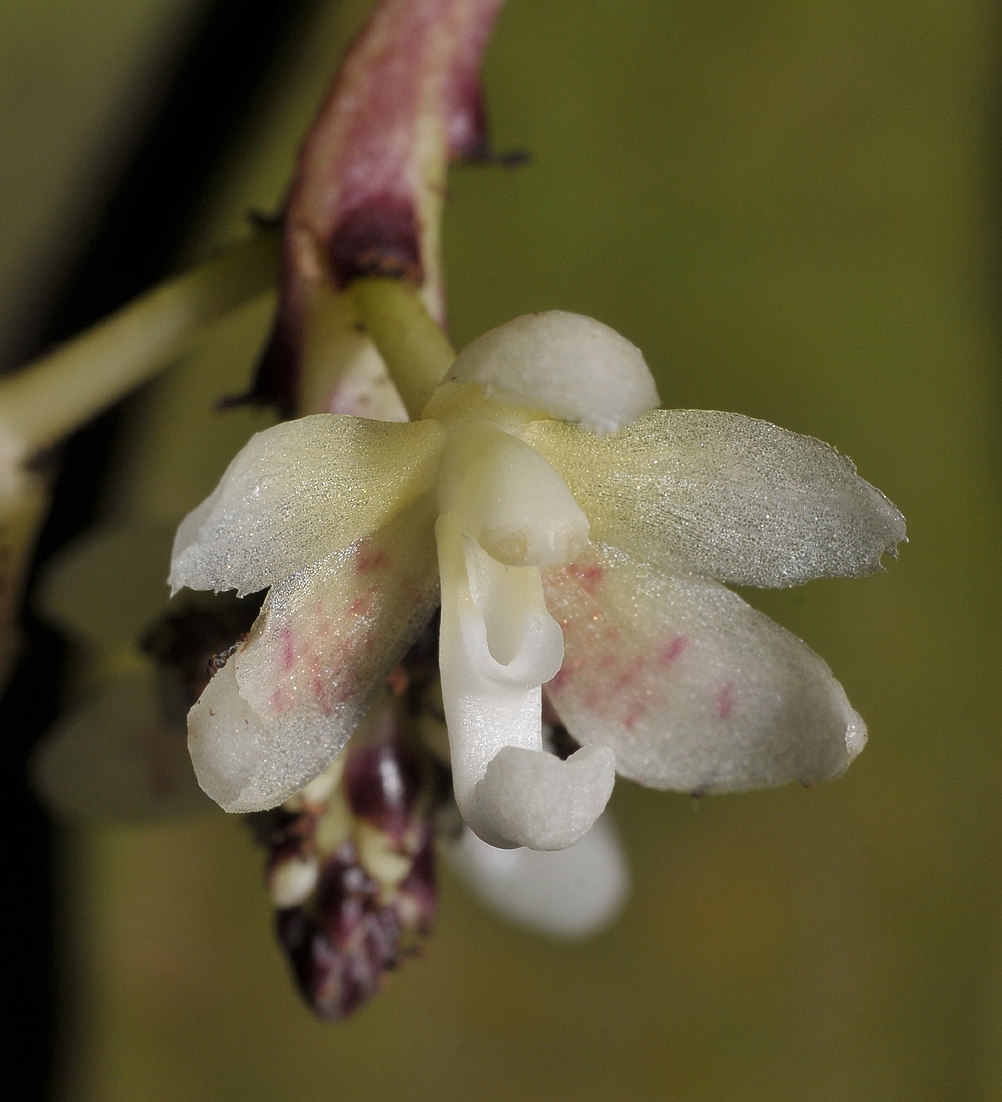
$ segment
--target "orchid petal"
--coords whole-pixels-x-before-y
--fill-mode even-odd
[[[165,818],[209,810],[213,806],[198,788],[186,750],[183,729],[164,722],[159,710],[153,671],[145,665],[134,672],[117,676],[99,695],[66,715],[45,737],[31,761],[32,778],[46,806],[59,817],[72,820],[111,821]]]
[[[253,811],[275,806],[316,777],[341,750],[382,687],[386,677],[427,622],[438,600],[431,500],[426,497],[382,529],[273,586],[249,640],[214,677],[189,716],[189,741],[200,785],[228,811]]]
[[[170,579],[172,589],[236,589],[240,595],[261,590],[368,535],[433,486],[445,433],[435,421],[403,424],[329,415],[316,415],[278,425],[253,437],[232,462],[213,494],[182,521],[175,541]]]
[[[894,554],[905,533],[903,516],[883,494],[857,475],[852,462],[821,441],[737,414],[694,410],[658,410],[612,435],[601,438],[567,425],[543,421],[531,423],[522,435],[561,473],[592,524],[592,536],[656,564],[739,584],[788,587],[816,577],[864,575],[879,570],[882,554]]]
[[[440,656],[444,707],[448,727],[456,801],[465,819],[483,840],[501,847],[524,845],[540,849],[561,849],[572,844],[587,831],[607,803],[614,782],[613,757],[607,753],[581,752],[565,763],[542,750],[541,683],[550,679],[560,666],[562,651],[560,630],[546,611],[537,567],[504,567],[463,534],[456,512],[441,515],[436,526],[442,577],[442,610]]]
[[[478,337],[460,353],[445,380],[477,384],[490,398],[513,405],[542,410],[565,421],[579,422],[597,432],[611,432],[660,404],[656,386],[640,350],[608,326],[584,316],[557,310],[521,316]]]
[[[547,688],[552,704],[574,738],[584,745],[599,743],[615,750],[618,772],[651,787],[696,792],[737,791],[799,781],[806,784],[834,779],[843,772],[865,743],[865,727],[826,665],[805,644],[716,582],[696,577],[672,577],[613,548],[596,543],[589,554],[564,569],[543,572],[548,607],[563,627],[565,648],[564,666]]]
[[[629,888],[629,876],[625,856],[608,815],[602,815],[579,841],[563,851],[537,851],[525,848],[501,849],[487,845],[466,827],[455,842],[442,847],[451,866],[483,903],[518,925],[561,939],[574,940],[589,937],[609,925],[620,911]]]
[[[262,797],[262,791],[269,792],[272,780],[267,771],[270,759],[275,753],[281,732],[270,731],[240,695],[237,687],[235,662],[231,659],[224,667],[216,672],[188,714],[188,749],[198,782],[203,791],[226,811],[260,810],[268,805],[267,796]],[[265,773],[263,785],[258,783],[258,775]]]

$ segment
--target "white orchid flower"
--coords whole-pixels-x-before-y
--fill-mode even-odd
[[[200,785],[228,811],[252,811],[274,806],[307,784],[340,752],[389,672],[430,617],[442,593],[440,665],[457,804],[469,826],[490,845],[560,850],[580,839],[603,812],[617,772],[655,788],[711,793],[836,778],[865,744],[865,726],[823,660],[720,583],[782,587],[822,576],[868,574],[904,539],[904,518],[886,498],[857,475],[853,463],[820,441],[731,413],[660,410],[656,387],[638,349],[593,319],[556,311],[518,318],[468,345],[415,423],[390,423],[326,414],[282,424],[255,436],[234,460],[214,493],[183,522],[176,537],[170,582],[177,588],[270,592],[252,634],[214,677],[189,715],[189,743]],[[546,683],[552,704],[581,749],[564,762],[543,748],[540,691]]]

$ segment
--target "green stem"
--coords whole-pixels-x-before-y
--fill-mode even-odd
[[[69,342],[0,380],[0,436],[13,453],[24,459],[55,443],[98,412],[170,364],[202,328],[273,286],[277,278],[279,242],[276,232],[266,231],[230,247],[205,263],[150,290]]]
[[[47,481],[37,474],[28,474],[18,483],[13,492],[0,495],[0,692],[5,686],[17,648],[16,618],[19,612],[25,578],[38,533],[48,513],[49,495]]]
[[[376,345],[411,418],[418,419],[436,387],[457,357],[446,336],[427,312],[415,288],[406,281],[372,276],[355,281],[349,289],[363,322]]]

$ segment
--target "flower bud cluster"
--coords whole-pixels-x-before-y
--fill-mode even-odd
[[[330,1021],[344,1019],[365,1004],[404,957],[414,954],[433,927],[436,905],[433,822],[435,777],[418,749],[409,744],[401,701],[387,701],[337,761],[301,793],[265,816],[269,891],[277,912],[277,936],[288,958],[301,994],[319,1017]]]

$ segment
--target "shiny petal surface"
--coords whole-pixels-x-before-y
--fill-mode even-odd
[[[281,424],[254,436],[234,459],[214,493],[185,519],[178,531],[174,546],[170,583],[173,588],[236,590],[242,595],[265,588],[342,549],[387,523],[396,513],[431,489],[437,475],[437,460],[445,437],[437,422],[401,424],[322,414]]]
[[[430,617],[439,599],[431,501],[423,498],[382,529],[273,586],[249,640],[214,678],[189,716],[189,741],[200,785],[228,811],[253,811],[275,806],[317,776],[341,750],[383,685],[385,678]]]
[[[534,421],[522,434],[563,476],[592,525],[592,536],[654,563],[739,584],[780,587],[800,584],[815,577],[864,575],[879,570],[882,554],[894,554],[905,533],[904,518],[884,495],[857,475],[851,461],[823,442],[736,414],[693,410],[652,411],[614,435],[600,437],[557,422]]]
[[[608,815],[603,815],[577,843],[561,851],[537,851],[526,848],[500,849],[488,845],[466,827],[455,842],[442,845],[448,863],[483,903],[514,923],[556,938],[575,940],[592,936],[610,924],[618,915],[629,889],[629,874],[625,856]]]
[[[548,608],[564,629],[564,666],[546,688],[552,703],[573,736],[584,745],[598,743],[614,749],[618,772],[651,787],[704,793],[746,790],[797,781],[807,784],[834,779],[841,774],[865,743],[865,727],[825,663],[798,639],[716,582],[690,576],[672,577],[613,548],[594,544],[589,555],[563,569],[543,572]]]

